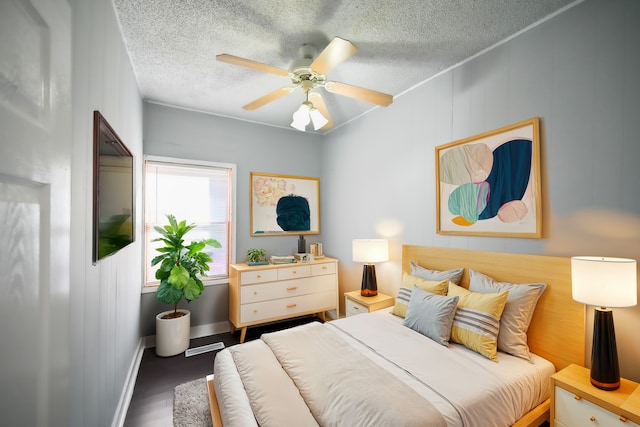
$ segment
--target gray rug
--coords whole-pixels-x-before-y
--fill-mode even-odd
[[[207,384],[205,377],[176,386],[174,390],[173,417],[173,421],[174,427],[208,427],[212,426],[212,422],[209,405]]]

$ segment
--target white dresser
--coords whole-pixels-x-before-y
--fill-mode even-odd
[[[240,342],[244,342],[247,327],[264,323],[317,313],[323,318],[325,311],[334,310],[338,319],[338,259],[323,258],[307,263],[250,266],[244,263],[230,265],[229,302],[229,317],[234,329],[241,328]]]
[[[588,369],[577,365],[571,365],[553,375],[553,392],[551,410],[552,425],[559,427],[581,427],[585,426],[616,427],[640,427],[640,387],[637,383],[622,378],[620,389],[613,391],[606,391],[596,388],[590,384]]]

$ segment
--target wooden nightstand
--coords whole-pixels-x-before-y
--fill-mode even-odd
[[[604,391],[593,386],[590,382],[590,371],[586,368],[572,364],[552,376],[553,382],[551,405],[551,414],[552,425],[562,427],[585,426],[605,426],[640,427],[640,389],[639,384],[622,378],[620,389],[613,391]]]
[[[375,296],[369,297],[360,296],[360,290],[345,293],[345,309],[347,317],[353,315],[379,310],[394,305],[394,297],[379,293]]]

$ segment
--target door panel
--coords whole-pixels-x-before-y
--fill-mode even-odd
[[[48,426],[69,425],[69,280],[71,130],[71,14],[66,0],[1,0],[0,5],[0,267],[2,274],[0,289],[0,424],[8,426]]]

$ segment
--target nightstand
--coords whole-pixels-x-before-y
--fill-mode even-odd
[[[345,309],[347,317],[353,315],[379,310],[394,305],[394,297],[379,293],[376,296],[368,297],[361,296],[360,290],[345,293]]]
[[[639,384],[622,378],[620,389],[613,391],[604,391],[591,385],[589,369],[572,364],[552,376],[553,384],[551,402],[551,414],[552,425],[560,427],[587,426],[605,426],[640,427],[640,389]]]

